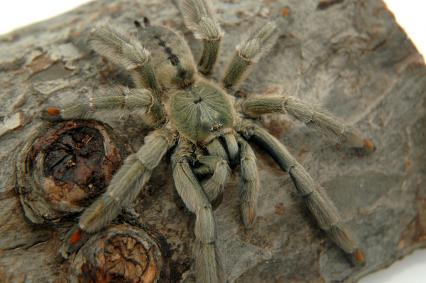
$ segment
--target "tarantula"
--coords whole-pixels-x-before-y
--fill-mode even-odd
[[[124,91],[126,95],[92,98],[88,103],[76,102],[60,107],[48,107],[43,111],[45,119],[53,121],[88,117],[97,110],[124,108],[128,110],[141,109],[145,111],[141,122],[154,129],[146,138],[144,145],[135,153],[128,156],[123,165],[114,176],[105,193],[97,199],[82,213],[78,223],[68,234],[60,252],[66,257],[79,248],[89,235],[102,229],[118,216],[122,209],[133,202],[167,152],[173,150],[172,160],[173,176],[177,191],[187,208],[196,215],[194,252],[197,282],[222,282],[226,281],[216,249],[216,234],[215,221],[211,203],[221,194],[230,171],[230,165],[239,163],[241,174],[240,196],[242,221],[246,227],[254,224],[256,217],[256,205],[260,188],[254,152],[247,141],[254,141],[266,150],[275,160],[282,170],[289,173],[297,191],[301,196],[322,230],[358,265],[364,262],[364,255],[349,229],[343,224],[337,210],[321,187],[277,139],[256,123],[256,117],[269,113],[287,113],[309,125],[315,125],[334,134],[353,147],[369,151],[375,149],[371,141],[337,119],[293,97],[283,96],[253,96],[245,99],[232,96],[229,90],[236,87],[248,72],[251,66],[273,46],[278,34],[276,24],[269,22],[251,31],[238,46],[225,72],[221,86],[207,78],[215,65],[223,33],[215,18],[208,0],[181,0],[180,7],[185,24],[203,44],[203,51],[197,67],[190,49],[183,37],[165,27],[150,25],[148,19],[142,23],[136,22],[137,36],[128,36],[108,25],[96,27],[90,34],[90,43],[93,49],[130,73],[136,88]]]

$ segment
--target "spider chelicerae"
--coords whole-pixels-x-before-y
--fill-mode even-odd
[[[172,158],[173,177],[177,191],[188,209],[196,215],[194,253],[197,282],[225,282],[226,278],[217,253],[215,221],[211,203],[221,195],[232,164],[239,164],[241,172],[240,201],[242,221],[246,227],[253,225],[256,218],[256,205],[260,188],[255,155],[248,141],[253,141],[266,150],[284,171],[289,173],[297,191],[320,226],[336,244],[358,265],[365,261],[363,253],[349,229],[343,224],[335,207],[323,190],[283,145],[256,122],[256,118],[269,113],[287,113],[309,125],[313,125],[334,134],[350,146],[366,151],[373,151],[374,145],[349,126],[328,114],[293,97],[285,96],[250,96],[246,98],[234,97],[229,90],[235,89],[247,74],[252,65],[272,47],[278,35],[276,24],[269,22],[252,30],[237,47],[220,84],[207,79],[216,62],[223,33],[213,13],[208,0],[181,0],[180,7],[186,25],[203,44],[202,54],[197,67],[190,49],[183,37],[165,27],[150,25],[148,19],[142,23],[136,22],[137,36],[128,36],[109,25],[95,27],[90,36],[90,44],[98,53],[129,72],[137,88],[123,90],[124,94],[89,99],[89,103],[76,102],[60,107],[45,108],[43,117],[51,121],[86,118],[98,110],[115,109],[139,110],[144,112],[140,122],[153,129],[145,138],[145,144],[135,153],[128,156],[123,165],[114,176],[105,193],[95,200],[82,214],[77,225],[70,230],[61,250],[65,257],[79,248],[90,234],[98,232],[114,220],[122,210],[133,202],[149,179],[154,170],[168,151],[173,151]]]

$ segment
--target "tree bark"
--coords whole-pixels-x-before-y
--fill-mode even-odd
[[[213,77],[219,80],[243,33],[254,24],[269,19],[277,20],[281,36],[270,54],[260,61],[241,88],[241,95],[282,92],[322,106],[356,127],[374,140],[378,150],[365,157],[342,147],[335,147],[334,142],[289,117],[271,115],[262,120],[263,124],[285,144],[316,180],[323,185],[341,213],[344,220],[354,231],[366,253],[367,265],[362,268],[352,268],[343,254],[319,229],[295,192],[292,182],[261,149],[256,147],[261,185],[258,221],[252,229],[246,230],[240,221],[238,197],[239,172],[235,170],[224,194],[222,202],[215,211],[218,228],[218,244],[230,282],[351,282],[386,266],[426,244],[426,130],[426,70],[423,59],[381,0],[263,0],[230,1],[220,0],[213,4],[226,35]],[[125,0],[92,2],[58,17],[16,31],[0,37],[0,113],[5,117],[19,117],[19,124],[5,122],[0,141],[0,282],[66,282],[73,259],[59,261],[57,255],[63,236],[76,220],[74,216],[53,225],[35,225],[26,221],[14,184],[17,155],[33,129],[39,125],[39,109],[48,105],[59,105],[78,99],[85,99],[102,86],[117,84],[132,86],[127,76],[88,48],[87,31],[97,23],[108,22],[129,32],[134,31],[133,21],[147,16],[153,24],[169,26],[184,33],[197,59],[201,52],[201,47],[184,27],[175,3],[164,0],[129,1]],[[166,247],[163,254],[170,267],[169,281],[176,282],[192,276],[193,216],[187,211],[174,190],[169,160],[164,160],[135,206],[137,214],[135,221],[158,236]],[[144,135],[135,117],[129,116],[116,120],[105,118],[132,152],[142,144]]]

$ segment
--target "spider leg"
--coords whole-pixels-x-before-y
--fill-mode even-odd
[[[297,190],[304,200],[308,208],[315,218],[320,228],[326,232],[329,236],[344,252],[350,256],[353,263],[359,265],[364,264],[365,260],[364,254],[353,237],[352,233],[343,223],[336,208],[323,189],[317,184],[313,180],[309,174],[295,159],[288,151],[284,145],[262,128],[252,123],[242,122],[239,126],[239,130],[244,137],[248,139],[252,139],[265,148],[283,170],[289,173],[294,183]]]
[[[135,83],[138,88],[147,88],[151,90],[156,94],[161,92],[161,88],[157,80],[152,66],[150,62],[150,52],[142,46],[142,45],[136,38],[127,36],[109,25],[105,25],[94,28],[90,35],[90,44],[94,50],[114,63],[129,71]]]
[[[217,156],[199,156],[197,159],[200,163],[208,167],[210,173],[211,171],[213,175],[209,178],[201,182],[203,190],[207,197],[210,202],[214,201],[223,191],[226,182],[228,178],[230,173],[230,169],[226,160]]]
[[[215,138],[212,140],[205,146],[210,156],[217,156],[227,161],[229,161],[229,158],[227,153],[225,149],[218,138]]]
[[[255,97],[251,97],[242,102],[241,107],[244,114],[253,117],[257,117],[263,114],[272,113],[288,113],[309,126],[313,126],[332,134],[350,146],[355,148],[359,148],[369,152],[374,151],[375,147],[372,141],[362,136],[363,135],[337,118],[327,113],[323,110],[317,109],[306,103],[296,98],[289,96],[270,96],[266,97],[262,96]]]
[[[193,33],[196,38],[203,41],[203,50],[202,55],[198,64],[198,68],[201,73],[205,75],[210,75],[217,59],[221,40],[223,36],[223,33],[218,23],[215,19],[213,10],[211,8],[210,0],[184,0],[180,2],[180,9],[182,13],[185,24]]]
[[[225,73],[223,80],[223,85],[228,89],[239,83],[247,72],[250,66],[254,63],[272,47],[276,40],[277,36],[277,30],[276,26],[273,22],[269,22],[255,29],[248,34],[246,39],[241,42],[236,48],[236,51]]]
[[[102,229],[118,216],[122,209],[129,206],[136,198],[139,194],[141,190],[148,181],[154,168],[158,165],[162,158],[166,153],[174,144],[176,139],[175,134],[165,129],[161,129],[153,132],[145,138],[145,144],[140,148],[138,152],[127,157],[123,165],[116,173],[110,183],[105,193],[92,203],[82,214],[77,225],[68,234],[61,250],[62,257],[66,258],[81,246],[87,238],[88,234],[94,233]]]
[[[227,151],[229,156],[230,161],[232,162],[236,160],[237,160],[239,152],[239,147],[237,141],[235,137],[235,133],[228,133],[223,136],[223,139],[226,146]]]
[[[196,215],[196,219],[194,231],[196,239],[194,245],[194,252],[196,260],[196,274],[197,282],[204,283],[214,283],[225,282],[223,273],[218,254],[216,244],[216,234],[215,221],[211,205],[207,197],[192,171],[189,163],[192,152],[188,141],[181,139],[173,157],[173,176],[176,188],[180,196],[188,209]]]
[[[196,159],[203,165],[193,170],[194,172],[201,175],[212,174],[212,176],[206,180],[202,182],[202,187],[210,202],[214,201],[223,191],[226,182],[230,173],[230,169],[228,163],[228,159],[232,161],[237,160],[239,149],[234,133],[228,133],[221,137],[215,137],[205,146],[208,152],[209,156],[199,155]],[[221,138],[226,147],[220,142]]]
[[[109,110],[114,111],[124,109],[131,111],[138,111],[137,113],[142,115],[143,121],[148,125],[153,126],[157,125],[164,120],[164,115],[163,110],[160,104],[150,91],[142,89],[121,89],[120,93],[108,96],[103,96],[89,99],[89,101],[85,102],[78,101],[67,104],[61,107],[48,107],[42,110],[42,119],[50,121],[58,121],[72,119],[92,119],[97,111]]]
[[[246,227],[250,227],[255,222],[256,216],[256,209],[259,192],[260,187],[255,155],[252,149],[248,143],[243,139],[239,137],[238,142],[240,146],[240,167],[241,172],[240,193],[241,204],[240,205],[242,218],[243,222]]]
[[[238,144],[236,140],[234,132],[229,132],[219,136],[213,137],[207,141],[203,142],[209,154],[213,156],[218,156],[224,159],[224,160],[233,162],[237,160],[239,151]]]

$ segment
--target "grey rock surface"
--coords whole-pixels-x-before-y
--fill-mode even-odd
[[[226,189],[222,203],[215,211],[218,227],[218,244],[230,282],[353,282],[365,275],[380,269],[426,244],[426,69],[422,58],[381,0],[218,0],[213,4],[226,34],[213,78],[220,79],[224,68],[242,34],[255,23],[275,18],[280,28],[280,38],[270,55],[261,60],[242,87],[242,93],[247,95],[281,91],[322,106],[360,129],[375,141],[378,150],[370,156],[360,156],[349,150],[335,146],[335,142],[289,117],[271,116],[264,119],[263,124],[287,146],[315,179],[324,186],[341,213],[344,220],[354,231],[366,253],[367,265],[363,268],[353,268],[342,253],[318,228],[295,192],[291,180],[266,154],[256,147],[262,187],[257,225],[247,231],[240,222],[237,187],[240,174],[235,170]],[[62,239],[73,220],[52,227],[32,225],[26,222],[13,185],[13,170],[17,153],[33,128],[41,122],[37,117],[40,107],[86,98],[102,85],[116,83],[128,85],[129,81],[123,73],[107,63],[87,47],[87,32],[95,23],[110,22],[133,32],[133,20],[148,16],[153,24],[167,25],[184,33],[198,59],[200,46],[185,28],[174,1],[161,0],[127,0],[105,1],[91,3],[68,13],[0,37],[0,114],[6,117],[22,111],[25,117],[22,127],[3,134],[0,140],[0,282],[65,282],[68,275],[69,261],[62,262],[56,257]],[[193,239],[193,216],[185,210],[174,189],[169,161],[165,161],[156,171],[148,187],[135,206],[142,223],[163,236],[170,250],[172,282],[191,277],[191,243]],[[144,133],[133,116],[107,120],[134,151],[142,144]]]

